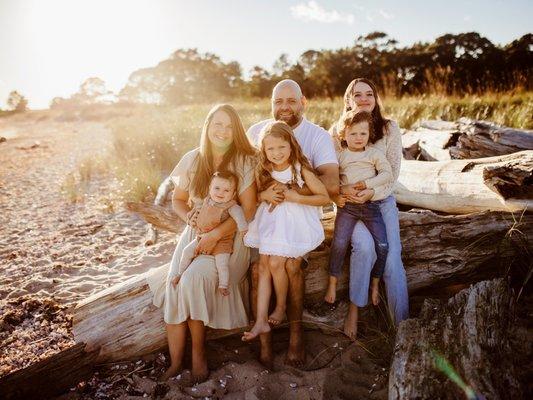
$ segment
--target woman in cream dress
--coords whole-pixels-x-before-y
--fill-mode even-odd
[[[229,265],[229,296],[222,296],[217,292],[218,280],[214,257],[210,255],[219,238],[236,230],[236,223],[230,218],[213,230],[202,236],[197,249],[197,255],[174,288],[168,278],[176,275],[183,248],[195,238],[194,221],[189,221],[187,216],[193,205],[200,205],[207,195],[209,182],[213,173],[218,170],[232,170],[239,178],[237,197],[247,219],[252,219],[256,208],[256,187],[254,177],[254,163],[255,151],[247,139],[240,119],[233,107],[219,104],[210,111],[204,124],[199,147],[185,154],[171,173],[171,177],[175,185],[172,201],[174,212],[188,224],[180,236],[169,268],[165,267],[156,270],[147,279],[154,296],[154,304],[163,308],[168,340],[171,364],[161,379],[166,379],[177,374],[181,370],[187,335],[190,331],[192,344],[192,376],[198,382],[208,377],[207,360],[205,354],[205,326],[220,329],[232,329],[248,325],[248,297],[247,274],[250,258],[249,249],[243,245],[242,234],[236,233]]]

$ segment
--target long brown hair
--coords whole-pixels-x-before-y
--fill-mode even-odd
[[[245,156],[254,156],[256,152],[246,136],[241,120],[236,111],[230,104],[221,104],[213,107],[209,112],[205,120],[202,130],[200,141],[200,148],[196,163],[196,169],[190,185],[190,191],[192,195],[203,198],[208,194],[210,180],[215,170],[213,163],[213,154],[212,145],[208,137],[208,129],[215,113],[219,111],[223,111],[230,117],[233,134],[233,141],[229,148],[224,154],[222,162],[217,169],[218,171],[229,170],[235,172],[237,160],[244,161]]]
[[[373,118],[373,123],[375,134],[374,139],[374,143],[381,139],[388,127],[390,120],[383,117],[382,112],[382,103],[376,85],[370,80],[366,78],[356,78],[350,82],[346,89],[344,96],[344,107],[343,114],[351,110],[350,104],[354,101],[355,88],[356,84],[361,82],[367,84],[372,90],[375,100],[375,106],[371,113]]]
[[[256,179],[260,191],[264,190],[272,181],[271,173],[273,170],[272,162],[268,161],[264,147],[264,138],[271,136],[285,141],[290,144],[291,153],[288,160],[292,169],[293,182],[297,182],[297,172],[295,166],[299,162],[302,169],[306,169],[313,172],[314,171],[306,156],[303,153],[300,146],[294,136],[291,127],[286,123],[282,121],[274,121],[266,125],[261,131],[259,139],[260,146],[259,151],[259,161],[256,168]]]

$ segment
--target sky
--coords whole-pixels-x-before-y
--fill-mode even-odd
[[[533,0],[451,0],[434,2],[423,0],[404,1],[384,0],[362,1],[326,0],[225,0],[15,0],[0,0],[0,108],[4,107],[9,91],[16,90],[28,98],[30,108],[46,108],[55,96],[67,97],[76,91],[85,79],[95,76],[102,78],[110,90],[117,91],[124,86],[132,72],[139,68],[153,66],[179,48],[196,48],[200,51],[217,54],[224,62],[238,61],[246,74],[254,64],[269,69],[281,53],[287,53],[291,62],[308,49],[333,49],[351,45],[356,37],[375,31],[382,31],[406,46],[418,41],[431,41],[443,34],[475,31],[497,44],[506,44],[532,31]]]

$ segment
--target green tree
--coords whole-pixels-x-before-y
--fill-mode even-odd
[[[23,112],[27,110],[27,108],[28,102],[26,98],[17,91],[13,91],[9,93],[7,100],[7,105],[10,110],[17,112]]]

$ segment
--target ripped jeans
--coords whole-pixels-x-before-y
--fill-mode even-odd
[[[388,247],[386,227],[381,213],[380,206],[382,201],[375,201],[362,204],[348,203],[342,208],[337,208],[333,238],[330,253],[329,267],[330,275],[337,277],[341,276],[345,256],[351,241],[351,237],[357,222],[362,221],[374,239],[374,245],[377,258],[370,275],[374,278],[381,278],[385,268],[388,252]]]

